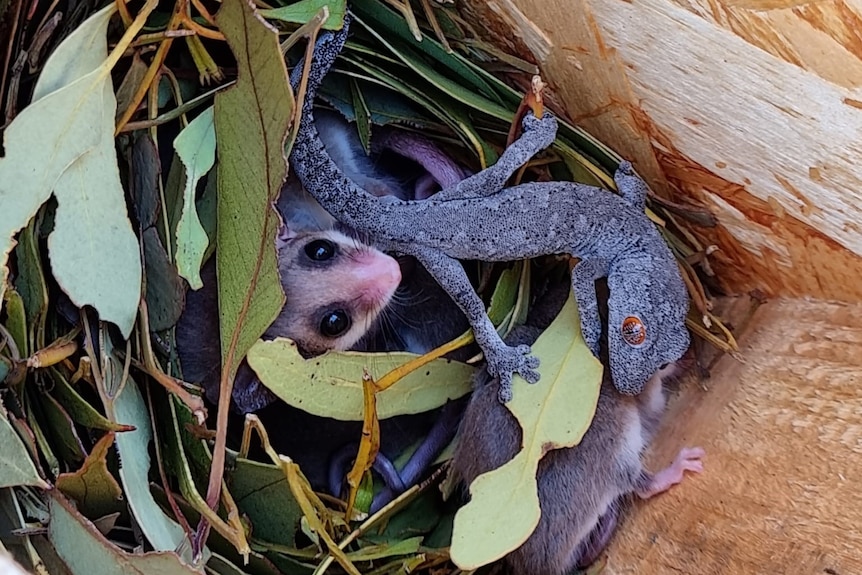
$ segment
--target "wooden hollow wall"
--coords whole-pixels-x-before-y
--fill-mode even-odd
[[[564,114],[631,161],[660,194],[709,209],[719,220],[717,228],[689,228],[706,244],[717,244],[721,249],[710,257],[724,289],[731,294],[758,289],[768,295],[811,296],[850,301],[862,300],[862,200],[862,0],[495,0],[459,3],[461,13],[495,44],[538,64]]]

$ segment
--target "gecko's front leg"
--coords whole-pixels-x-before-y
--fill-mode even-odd
[[[599,357],[599,345],[602,328],[597,299],[595,281],[600,278],[608,275],[608,263],[601,259],[586,259],[580,261],[574,268],[572,272],[571,281],[579,312],[582,334],[587,345],[595,357]]]
[[[473,330],[475,339],[482,350],[486,359],[488,372],[500,381],[499,399],[503,402],[508,402],[512,397],[512,376],[515,372],[530,383],[536,383],[541,376],[536,370],[539,364],[538,358],[530,355],[530,347],[526,345],[511,347],[503,342],[487,315],[484,304],[469,281],[461,263],[436,249],[413,245],[398,245],[397,250],[416,257],[434,278],[447,292],[465,314]]]

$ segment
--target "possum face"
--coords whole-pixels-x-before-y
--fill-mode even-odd
[[[326,230],[296,234],[281,243],[278,256],[280,277],[287,301],[277,319],[266,332],[267,337],[288,337],[296,341],[300,348],[309,353],[316,354],[330,349],[347,350],[362,337],[374,323],[380,313],[389,303],[401,279],[400,267],[394,258],[336,231]]]

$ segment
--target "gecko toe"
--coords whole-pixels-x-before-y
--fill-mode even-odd
[[[507,403],[512,400],[513,394],[512,390],[511,385],[505,386],[501,384],[498,393],[498,398],[501,403]]]
[[[526,367],[520,370],[520,374],[529,384],[533,384],[538,383],[542,375],[534,368],[538,366],[538,362],[537,358],[529,358],[532,359],[536,359],[536,366]]]

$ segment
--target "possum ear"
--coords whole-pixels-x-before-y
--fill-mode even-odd
[[[281,219],[277,241],[279,247],[302,233],[312,232],[333,229],[336,224],[335,219],[302,187],[297,178],[291,177],[281,190],[276,207]]]

